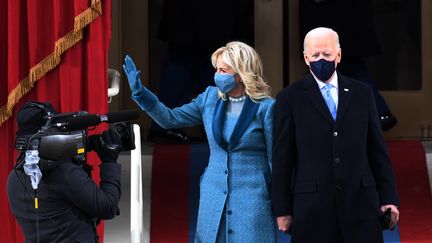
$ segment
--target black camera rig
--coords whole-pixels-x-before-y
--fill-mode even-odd
[[[93,148],[88,136],[88,128],[93,127],[103,122],[114,123],[111,129],[120,137],[121,143],[116,148],[121,151],[127,151],[135,149],[134,136],[132,125],[128,121],[139,118],[139,113],[136,111],[125,111],[109,113],[104,115],[90,114],[85,111],[62,113],[56,114],[49,103],[31,102],[24,105],[20,110],[17,116],[17,120],[19,129],[16,139],[15,147],[19,152],[24,152],[30,149],[37,149],[41,158],[48,160],[60,160],[70,158],[76,158],[81,160],[85,160],[86,152],[92,151]],[[97,136],[101,135],[92,135],[92,137]]]

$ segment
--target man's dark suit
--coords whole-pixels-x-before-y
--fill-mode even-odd
[[[281,91],[276,97],[272,182],[272,200],[276,216],[293,215],[292,243],[305,242],[334,243],[338,242],[361,243],[383,242],[382,231],[379,220],[381,205],[390,204],[399,205],[391,161],[389,159],[380,126],[371,88],[365,84],[344,76],[338,73],[339,96],[337,117],[334,123],[316,82],[311,74]]]

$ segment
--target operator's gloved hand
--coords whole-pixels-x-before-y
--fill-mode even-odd
[[[109,129],[110,130],[105,131],[100,135],[93,135],[89,138],[95,152],[96,152],[103,163],[116,163],[118,158],[119,153],[122,151],[122,143],[121,138],[119,134],[113,130]]]
[[[143,87],[140,77],[141,71],[137,70],[135,65],[132,59],[129,55],[126,55],[125,60],[123,65],[123,69],[127,77],[130,88],[132,92],[132,94],[137,92],[141,87]]]

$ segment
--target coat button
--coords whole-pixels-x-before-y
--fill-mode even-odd
[[[228,234],[232,234],[233,232],[233,230],[232,229],[228,229]]]
[[[228,174],[228,171],[226,170],[223,171],[225,172],[223,173]]]
[[[227,193],[226,189],[223,193],[226,195]]]
[[[336,132],[333,132],[333,136],[335,137],[338,136],[338,132],[334,131]]]
[[[335,158],[334,161],[336,163],[340,163],[340,158]]]
[[[341,189],[342,191],[342,188],[340,184],[336,184],[336,189],[340,191]]]
[[[227,214],[230,215],[232,214],[232,211],[231,210],[227,210]]]

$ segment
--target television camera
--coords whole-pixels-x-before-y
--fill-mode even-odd
[[[92,142],[101,136],[101,134],[88,136],[88,128],[96,126],[103,122],[110,123],[114,123],[110,129],[120,137],[121,143],[112,148],[116,150],[116,152],[127,151],[135,149],[134,136],[132,125],[129,121],[139,118],[139,112],[132,110],[108,113],[104,115],[90,114],[86,111],[63,113],[56,114],[50,103],[35,102],[31,102],[24,105],[17,114],[17,121],[19,129],[17,134],[15,146],[18,151],[23,152],[30,150],[38,150],[39,156],[44,159],[52,161],[71,158],[76,158],[82,160],[86,160],[86,153],[93,150]]]

